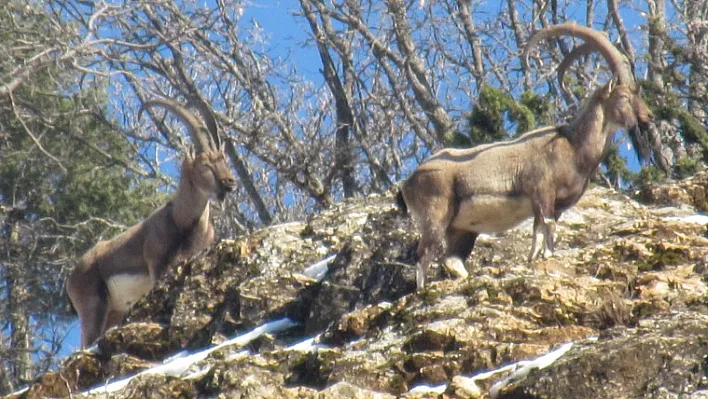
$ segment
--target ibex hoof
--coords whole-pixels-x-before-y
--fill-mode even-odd
[[[532,263],[537,260],[542,259],[546,259],[550,258],[554,256],[554,251],[545,248],[542,250],[534,251],[534,253],[530,254],[528,258],[527,259],[528,263]]]
[[[461,279],[467,278],[469,274],[464,265],[464,262],[460,259],[456,257],[450,257],[446,258],[443,264],[450,274],[456,278],[463,278]]]
[[[426,284],[427,279],[426,277],[425,270],[421,270],[419,267],[416,271],[416,281],[417,289],[419,290],[424,288]]]

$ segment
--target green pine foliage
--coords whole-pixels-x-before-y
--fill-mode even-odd
[[[21,226],[18,246],[6,241],[1,243],[10,261],[22,261],[27,283],[40,301],[32,301],[26,306],[34,319],[41,319],[44,314],[62,314],[67,308],[60,276],[70,268],[78,257],[99,239],[107,239],[140,220],[165,201],[165,195],[153,181],[138,180],[118,164],[111,162],[83,143],[91,143],[120,158],[129,158],[131,149],[120,133],[110,131],[88,120],[76,117],[72,110],[62,107],[66,102],[60,101],[53,103],[45,98],[34,101],[44,114],[56,115],[53,126],[46,126],[37,120],[27,119],[25,125],[41,142],[44,152],[40,150],[17,120],[0,117],[0,126],[8,126],[3,132],[7,139],[0,147],[0,204],[6,209],[22,209],[23,219],[17,222]],[[69,128],[83,140],[78,140],[68,133]],[[0,212],[0,222],[6,217]],[[57,161],[50,159],[47,154],[51,154]]]
[[[656,118],[660,120],[670,121],[675,120],[679,122],[680,128],[680,132],[687,143],[699,143],[703,149],[704,161],[708,161],[708,132],[704,126],[686,110],[675,93],[665,91],[652,82],[648,81],[641,81],[643,97],[654,113]]]
[[[132,145],[122,133],[111,129],[102,120],[108,113],[106,102],[108,95],[97,81],[84,81],[81,88],[76,86],[77,77],[66,69],[53,65],[30,75],[13,93],[12,101],[8,98],[0,98],[0,318],[7,321],[0,336],[5,346],[8,341],[4,335],[13,328],[10,315],[22,314],[23,320],[31,320],[33,328],[28,340],[32,353],[34,365],[33,373],[52,364],[57,348],[54,342],[62,337],[62,330],[73,317],[69,315],[69,305],[64,293],[63,277],[83,252],[101,239],[107,239],[140,220],[166,201],[166,195],[155,180],[139,178],[127,170],[124,165],[140,165]],[[10,4],[0,10],[0,48],[9,50],[0,63],[0,76],[4,76],[27,62],[39,50],[22,44],[52,37],[46,19],[40,10]],[[18,278],[22,285],[20,291],[28,294],[18,307],[10,308],[11,282]],[[0,366],[16,363],[23,351],[21,347],[16,358],[0,358]],[[11,31],[12,27],[21,26],[21,31]]]
[[[655,165],[651,165],[641,169],[633,178],[632,181],[633,186],[635,189],[639,188],[644,187],[653,182],[662,182],[666,180],[666,175],[659,170]]]
[[[8,206],[24,208],[29,222],[49,218],[62,225],[74,225],[92,218],[108,219],[118,224],[132,224],[141,219],[165,199],[154,182],[137,180],[118,163],[108,161],[86,144],[92,144],[119,159],[129,159],[131,148],[119,132],[111,132],[87,118],[76,118],[67,105],[70,101],[60,100],[52,103],[46,99],[32,100],[34,105],[42,107],[42,112],[59,115],[52,128],[31,120],[23,122],[36,137],[40,137],[44,152],[40,150],[17,120],[6,121],[10,128],[6,133],[8,139],[0,152],[4,160],[0,166],[0,199]],[[90,246],[90,241],[78,248]],[[95,231],[89,233],[89,237],[94,236]],[[56,160],[51,159],[47,154],[51,154]]]
[[[480,91],[479,97],[468,118],[470,130],[466,143],[458,136],[454,145],[467,147],[490,142],[505,140],[511,136],[506,127],[515,127],[513,137],[533,129],[540,123],[550,122],[551,105],[549,100],[532,92],[523,92],[520,100],[516,101],[510,94],[489,85],[484,85]]]
[[[684,157],[679,159],[674,166],[675,172],[679,179],[683,179],[694,175],[700,171],[704,169],[704,163],[700,160],[688,157]]]
[[[620,155],[618,145],[612,145],[602,162],[606,170],[606,176],[615,187],[620,187],[624,182],[628,182],[635,178],[635,175],[628,169],[626,160]]]

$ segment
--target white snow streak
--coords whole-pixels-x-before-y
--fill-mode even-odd
[[[158,374],[180,377],[184,375],[193,364],[204,359],[210,354],[215,351],[226,346],[242,346],[259,337],[264,334],[278,332],[294,326],[298,324],[289,318],[285,318],[264,324],[244,334],[237,336],[218,345],[195,353],[186,355],[182,352],[169,358],[165,363],[143,371],[135,375],[89,390],[87,394],[104,394],[108,395],[124,388],[132,379],[141,375]],[[209,366],[187,375],[190,379],[208,372]],[[243,351],[238,353],[233,357],[247,355],[249,351]]]
[[[210,353],[227,346],[243,346],[264,334],[281,331],[299,324],[288,318],[284,318],[261,325],[244,334],[235,337],[213,347],[191,354],[186,351],[179,352],[166,359],[162,364],[143,371],[135,375],[91,389],[87,394],[109,394],[121,390],[134,378],[141,375],[158,374],[182,377],[187,379],[200,377],[209,371],[210,366],[204,367],[185,375],[193,364],[205,359]],[[311,265],[304,270],[303,274],[318,281],[322,280],[328,270],[328,264],[336,257],[336,253]],[[294,345],[286,349],[302,351],[309,351],[328,348],[326,346],[315,343],[316,336]],[[249,355],[250,351],[241,351],[228,358],[232,359]],[[89,350],[96,351],[98,346],[94,345]]]
[[[520,380],[526,377],[531,370],[538,369],[544,369],[561,357],[573,346],[572,342],[562,345],[557,349],[535,359],[530,361],[526,360],[517,362],[500,368],[495,370],[480,373],[472,377],[454,377],[458,382],[467,386],[469,391],[481,392],[475,381],[487,379],[497,374],[514,370],[513,372],[504,379],[494,384],[489,391],[490,398],[496,398],[502,388],[513,382]],[[411,389],[409,392],[414,393],[428,393],[443,394],[447,389],[447,384],[437,386],[419,385]]]
[[[664,217],[663,219],[666,220],[683,222],[688,223],[702,224],[703,225],[708,224],[708,215],[700,214],[696,214],[692,215],[684,216]]]
[[[533,360],[525,363],[522,367],[516,370],[504,379],[494,384],[490,389],[490,398],[496,398],[498,395],[501,389],[512,383],[520,380],[526,377],[532,370],[537,369],[541,370],[549,366],[561,357],[572,348],[573,344],[572,342],[560,346],[559,348]]]
[[[324,259],[319,261],[308,267],[303,271],[303,275],[314,279],[320,282],[324,278],[328,270],[328,265],[336,256],[336,254],[328,257]]]
[[[426,384],[422,384],[416,386],[410,390],[409,391],[409,392],[414,393],[428,393],[443,394],[447,388],[446,384],[434,386],[424,385]]]
[[[330,347],[326,345],[318,343],[317,340],[320,338],[321,334],[318,334],[317,336],[310,338],[304,340],[284,348],[285,350],[303,352],[310,352],[330,349]]]

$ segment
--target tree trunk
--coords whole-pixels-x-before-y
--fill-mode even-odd
[[[686,1],[687,15],[692,16],[694,20],[688,21],[686,25],[687,29],[688,49],[690,53],[689,90],[690,90],[688,106],[688,112],[705,126],[708,125],[706,104],[708,101],[708,74],[706,66],[708,63],[708,28],[705,23],[708,16],[707,1],[703,0]]]
[[[464,30],[465,38],[472,50],[473,66],[471,72],[474,77],[476,82],[477,92],[479,92],[485,82],[484,79],[484,68],[482,52],[483,46],[476,29],[468,1],[460,1],[458,5],[459,7],[459,18],[462,24]]]
[[[515,0],[507,0],[507,4],[511,27],[516,43],[518,49],[523,49],[526,43],[526,39],[521,27],[518,14],[516,2]],[[521,63],[523,70],[523,78],[524,90],[527,91],[531,90],[531,77],[530,72],[523,61]]]
[[[23,385],[30,381],[32,377],[32,362],[30,349],[29,320],[25,306],[29,299],[21,266],[17,264],[6,264],[6,280],[9,314],[11,356],[13,359],[13,364],[11,368],[12,378],[16,385]]]
[[[9,376],[8,370],[7,370],[4,361],[0,360],[0,395],[4,395],[8,394],[14,390],[12,382]],[[0,352],[0,359],[3,359],[5,357]]]
[[[5,280],[8,309],[8,317],[10,332],[10,350],[11,366],[9,370],[12,382],[16,385],[21,385],[30,381],[32,377],[32,361],[30,349],[29,320],[28,313],[25,305],[30,299],[26,288],[25,275],[21,264],[14,262],[6,262],[4,266],[5,270]],[[24,213],[17,208],[9,210],[4,223],[4,232],[6,243],[6,259],[20,259],[21,255],[18,250],[20,246],[18,221],[24,218]]]
[[[648,0],[649,10],[649,33],[648,37],[649,41],[648,56],[649,54],[648,78],[659,87],[664,88],[664,83],[663,76],[665,65],[663,57],[663,53],[665,45],[664,41],[664,37],[666,30],[665,0]]]
[[[620,15],[617,0],[607,0],[607,7],[612,18],[618,31],[620,40],[624,49],[626,55],[632,65],[634,64],[635,60],[634,50],[629,38],[629,36],[623,21]]]
[[[247,167],[237,152],[233,142],[229,141],[226,142],[225,149],[233,167],[236,171],[239,180],[246,190],[257,213],[262,223],[266,226],[270,225],[274,221],[262,197],[258,191]]]
[[[335,137],[335,163],[334,167],[341,176],[343,190],[345,198],[350,198],[354,196],[356,188],[356,181],[354,177],[354,162],[353,149],[350,142],[350,129],[354,129],[354,118],[350,104],[352,92],[351,86],[353,78],[350,68],[345,67],[344,76],[344,83],[340,78],[333,60],[325,43],[325,33],[320,29],[314,11],[308,1],[300,0],[301,6],[315,38],[316,44],[323,66],[322,72],[326,82],[335,100],[336,117],[337,121]],[[346,55],[349,51],[343,48],[339,52]]]
[[[397,43],[404,60],[402,67],[416,100],[434,126],[438,140],[444,145],[448,144],[450,133],[452,133],[453,123],[450,117],[435,96],[426,76],[426,68],[418,54],[411,34],[412,30],[409,24],[406,14],[406,4],[401,0],[388,0],[388,10],[391,15]]]

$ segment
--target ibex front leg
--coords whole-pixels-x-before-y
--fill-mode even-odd
[[[469,274],[464,264],[471,253],[473,249],[478,233],[470,231],[462,230],[450,226],[447,230],[446,234],[447,248],[444,264],[447,270],[457,278],[466,278]]]
[[[552,195],[540,196],[539,194],[537,202],[534,203],[534,219],[531,249],[528,258],[529,263],[540,257],[552,256],[554,252],[554,238],[556,227],[556,223],[554,207],[554,199]],[[540,244],[537,248],[539,234],[543,236]]]

